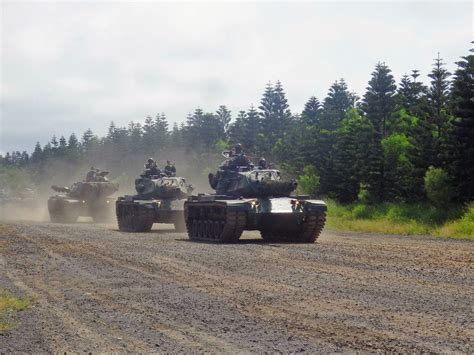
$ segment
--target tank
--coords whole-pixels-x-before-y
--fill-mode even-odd
[[[231,167],[225,162],[215,175],[209,174],[209,182],[212,188],[216,190],[216,194],[201,194],[189,197],[184,205],[186,226],[189,238],[193,240],[230,243],[237,242],[244,230],[258,230],[265,241],[312,243],[317,239],[325,225],[327,207],[325,202],[300,195],[290,195],[295,191],[297,184],[296,180],[282,181],[280,171],[276,169],[266,168],[256,168],[252,166]]]
[[[113,216],[113,203],[115,198],[109,197],[118,190],[118,184],[110,182],[105,178],[106,172],[100,174],[102,181],[81,182],[77,182],[69,187],[64,187],[53,185],[51,188],[60,194],[48,198],[48,208],[51,221],[59,223],[75,223],[80,216],[87,217],[92,217],[93,221],[98,223],[105,222]]]
[[[136,195],[128,195],[118,198],[116,202],[116,213],[119,229],[126,232],[146,232],[150,231],[154,223],[165,223],[174,224],[175,230],[179,232],[186,232],[186,227],[184,221],[184,202],[191,193],[193,188],[186,181],[183,177],[167,176],[165,174],[151,175],[146,172],[135,180]]]

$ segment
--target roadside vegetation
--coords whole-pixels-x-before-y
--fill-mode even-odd
[[[31,298],[18,298],[9,294],[9,293],[0,290],[0,332],[9,330],[15,327],[14,315],[17,312],[23,311],[29,307],[31,303]]]
[[[372,205],[357,203],[342,205],[330,199],[328,203],[328,214],[327,227],[332,230],[345,231],[367,232],[404,235],[425,235],[474,240],[474,203],[465,209],[453,206],[440,208],[424,203],[403,204],[399,203],[387,203]]]

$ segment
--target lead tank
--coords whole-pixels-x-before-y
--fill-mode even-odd
[[[146,232],[150,231],[154,223],[166,223],[173,224],[177,232],[186,232],[186,227],[184,221],[184,210],[183,205],[185,200],[191,194],[193,187],[187,183],[183,177],[167,176],[165,174],[151,175],[146,171],[141,177],[135,180],[136,195],[127,195],[123,197],[119,197],[116,202],[116,213],[119,229],[126,232]]]
[[[210,174],[209,181],[212,188],[216,190],[216,194],[200,194],[196,196],[191,196],[184,204],[186,224],[189,238],[193,240],[208,241],[230,243],[238,241],[244,230],[259,230],[263,239],[267,241],[281,241],[307,243],[312,243],[318,238],[325,224],[327,206],[322,200],[308,199],[308,196],[289,196],[297,187],[296,180],[282,181],[280,171],[276,169],[262,168],[254,168],[253,166],[231,167],[226,162],[219,169],[216,175]]]
[[[59,223],[75,223],[80,216],[91,217],[96,222],[100,223],[108,221],[113,214],[113,210],[112,206],[115,199],[111,197],[118,189],[118,184],[110,182],[105,178],[106,172],[101,172],[102,181],[84,182],[77,182],[69,187],[64,187],[53,185],[51,188],[60,194],[48,198],[48,209],[51,221]]]

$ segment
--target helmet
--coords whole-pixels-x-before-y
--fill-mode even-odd
[[[241,153],[243,149],[242,144],[239,143],[235,145],[234,149],[235,153]]]
[[[167,161],[167,164],[170,165],[171,165],[171,163],[168,159]]]
[[[148,161],[148,163],[153,163],[154,162],[153,158],[149,158]]]

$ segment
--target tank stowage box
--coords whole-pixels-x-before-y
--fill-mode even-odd
[[[105,180],[104,182],[79,182],[75,183],[70,187],[59,187],[53,184],[52,189],[61,194],[50,197],[48,201],[48,209],[51,221],[59,223],[72,223],[76,222],[78,217],[82,216],[87,217],[92,217],[95,222],[106,222],[113,214],[113,207],[114,198],[108,197],[118,190],[118,185]]]
[[[244,230],[259,230],[263,239],[269,241],[283,241],[309,243],[314,242],[322,231],[325,223],[327,206],[323,201],[310,199],[305,196],[290,196],[297,186],[296,181],[282,181],[278,169],[261,169],[250,167],[238,167],[230,169],[227,165],[222,165],[216,175],[210,174],[209,181],[212,188],[216,190],[216,194],[192,196],[184,203],[186,224],[189,238],[193,240],[199,240],[221,242],[237,242]]]
[[[176,231],[181,232],[186,232],[184,220],[184,202],[192,190],[192,186],[187,184],[183,177],[165,176],[161,174],[155,176],[143,175],[135,180],[135,188],[138,195],[119,197],[116,203],[116,212],[119,230],[129,232],[145,232],[150,231],[154,223],[167,223],[174,224]]]

